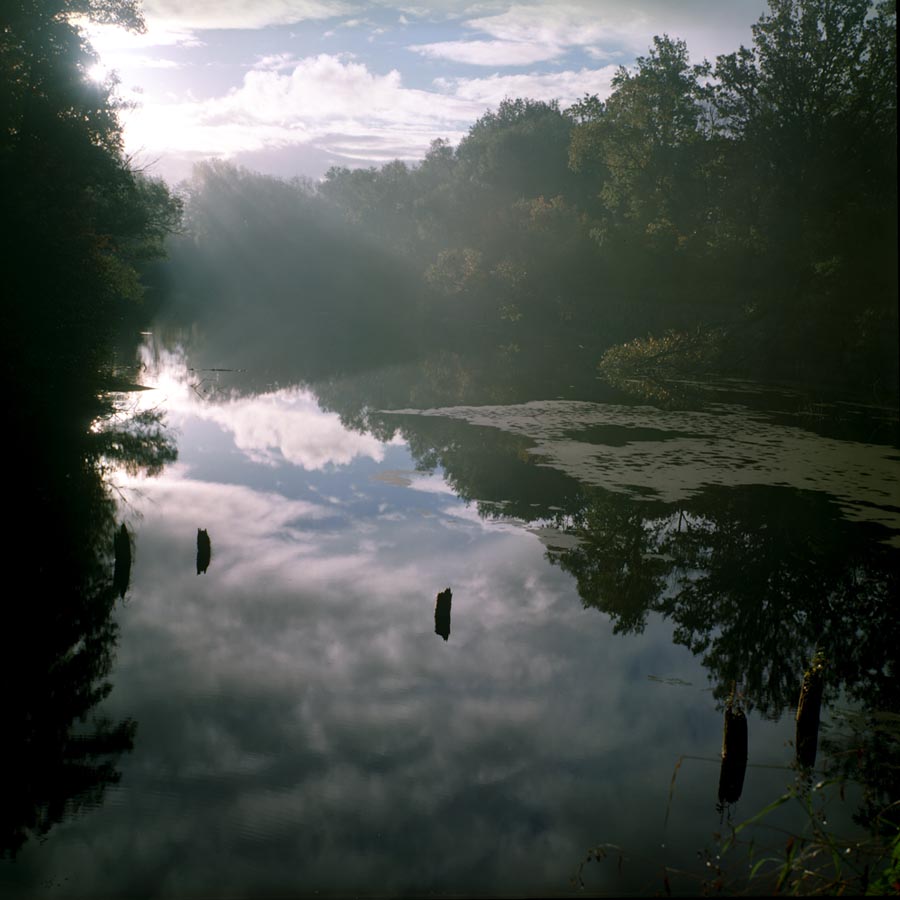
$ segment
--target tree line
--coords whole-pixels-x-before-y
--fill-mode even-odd
[[[819,383],[835,377],[857,387],[891,389],[897,382],[896,3],[865,0],[773,0],[754,27],[752,46],[693,65],[685,42],[663,34],[631,68],[619,68],[609,97],[588,96],[570,106],[524,98],[505,100],[474,123],[457,147],[438,139],[418,165],[393,161],[376,169],[331,168],[321,183],[282,182],[216,162],[200,166],[182,192],[195,230],[191,251],[178,250],[178,260],[225,299],[234,281],[221,250],[229,239],[239,252],[238,279],[254,271],[252,299],[257,317],[268,315],[267,285],[278,295],[283,313],[315,304],[372,322],[390,319],[406,341],[481,344],[526,357],[588,339],[607,373],[715,371]]]

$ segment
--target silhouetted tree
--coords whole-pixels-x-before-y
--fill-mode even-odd
[[[5,280],[5,299],[0,317],[6,373],[32,388],[55,376],[53,391],[63,390],[84,373],[75,366],[88,366],[92,375],[103,363],[105,349],[99,337],[109,332],[122,315],[128,303],[141,299],[138,264],[161,251],[163,238],[176,224],[179,207],[163,185],[135,171],[124,156],[112,82],[100,84],[86,74],[95,57],[77,22],[78,16],[140,30],[143,26],[135,0],[47,0],[11,0],[4,7],[0,31],[0,186],[8,229],[0,251]]]

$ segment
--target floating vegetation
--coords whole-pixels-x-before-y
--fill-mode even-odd
[[[673,410],[650,406],[563,400],[542,400],[510,405],[484,405],[392,410],[390,416],[442,417],[488,427],[527,440],[527,454],[542,467],[553,468],[585,485],[642,499],[655,498],[670,503],[683,502],[711,485],[784,487],[830,494],[845,519],[875,524],[885,529],[883,540],[900,547],[900,471],[892,447],[824,436],[774,420],[774,415],[737,404],[707,402],[702,410]]]

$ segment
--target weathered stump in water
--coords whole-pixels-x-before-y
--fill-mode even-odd
[[[130,536],[124,522],[114,536],[114,553],[115,561],[114,565],[113,584],[114,590],[123,600],[130,581],[130,572],[132,564],[132,553]]]
[[[196,566],[198,575],[207,571],[211,558],[211,544],[207,530],[198,528],[197,537],[197,547]]]
[[[735,803],[739,800],[742,793],[748,758],[748,727],[745,712],[740,708],[735,709],[730,702],[725,711],[722,756],[718,793],[720,805]]]
[[[821,707],[824,684],[824,659],[817,654],[803,677],[796,715],[796,735],[795,744],[797,763],[804,768],[812,768],[816,760]]]
[[[452,600],[452,593],[449,587],[447,589],[439,593],[436,598],[435,615],[435,633],[442,636],[445,641],[448,640],[450,632],[450,616]]]

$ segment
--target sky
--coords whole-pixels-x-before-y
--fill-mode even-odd
[[[144,0],[145,34],[94,24],[85,28],[99,59],[91,74],[99,79],[116,74],[128,155],[149,172],[174,183],[188,176],[195,161],[218,157],[273,176],[319,178],[332,166],[377,166],[397,158],[413,163],[424,156],[433,140],[443,138],[456,145],[477,119],[508,96],[559,101],[564,108],[589,93],[607,97],[615,70],[646,54],[655,34],[684,39],[695,63],[752,43],[751,26],[767,8],[764,0],[520,0],[433,0],[420,3],[373,0]]]

